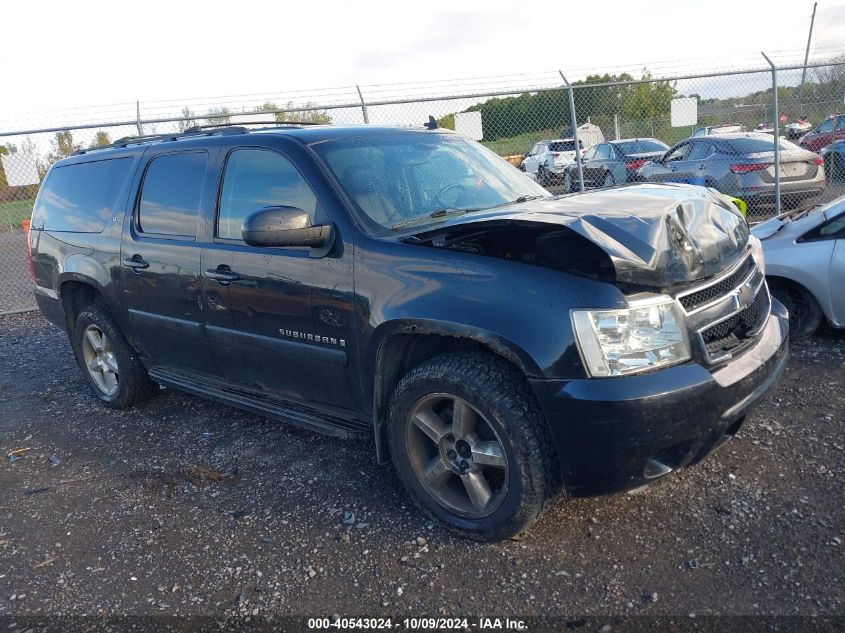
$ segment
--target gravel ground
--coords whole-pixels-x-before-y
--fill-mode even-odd
[[[709,615],[843,616],[845,603],[845,436],[845,334],[828,331],[795,346],[780,386],[755,410],[739,437],[697,467],[676,473],[638,494],[558,502],[520,539],[488,546],[461,540],[432,525],[410,505],[391,470],[375,464],[370,443],[337,440],[302,431],[173,391],[164,391],[145,405],[121,413],[102,408],[88,392],[64,336],[35,313],[0,318],[0,619],[61,614],[113,617],[159,614],[198,615],[229,623],[291,615],[402,616],[546,615],[703,617]]]

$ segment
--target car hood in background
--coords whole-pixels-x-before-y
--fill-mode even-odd
[[[483,212],[470,213],[452,218],[437,227],[414,235],[414,241],[434,240],[441,237],[501,226],[546,224],[552,227],[565,227],[596,244],[608,254],[615,268],[617,281],[664,288],[712,276],[724,270],[744,252],[749,234],[747,223],[736,208],[715,190],[683,184],[637,184],[515,204]]]

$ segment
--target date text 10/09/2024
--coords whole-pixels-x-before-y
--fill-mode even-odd
[[[418,630],[499,630],[528,631],[528,625],[524,620],[508,618],[484,617],[477,618],[472,621],[467,618],[404,618],[400,620],[389,618],[336,618],[309,618],[307,622],[308,629],[317,630],[345,629],[374,630],[404,629],[417,631]]]

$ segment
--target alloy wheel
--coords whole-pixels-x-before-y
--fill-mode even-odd
[[[88,372],[98,389],[106,396],[112,396],[118,389],[119,369],[115,353],[111,341],[97,325],[91,324],[85,328],[81,342],[83,358]]]
[[[416,477],[423,487],[440,505],[457,514],[471,518],[479,518],[490,515],[500,507],[506,496],[508,484],[508,459],[503,445],[496,431],[480,411],[464,399],[450,394],[433,394],[420,399],[411,410],[406,428],[406,442],[407,452]]]

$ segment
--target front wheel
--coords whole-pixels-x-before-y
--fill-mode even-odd
[[[400,381],[391,398],[388,436],[393,464],[406,490],[421,509],[452,532],[480,541],[494,541],[510,537],[530,525],[538,516],[558,487],[559,471],[550,436],[539,408],[523,377],[503,359],[483,353],[451,353],[429,360],[411,371]]]
[[[604,177],[603,184],[604,187],[610,187],[615,185],[615,180],[613,175],[611,172],[607,172]]]
[[[796,340],[808,337],[815,333],[822,321],[823,315],[821,308],[813,296],[804,288],[794,283],[777,279],[769,281],[770,293],[786,307],[789,314],[789,334],[791,339]]]

